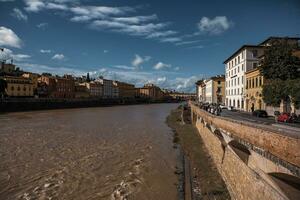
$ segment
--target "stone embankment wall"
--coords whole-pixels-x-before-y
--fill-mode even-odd
[[[300,158],[299,151],[300,143],[299,138],[291,136],[286,136],[248,124],[234,122],[217,116],[211,115],[191,103],[192,117],[201,137],[203,138],[205,145],[213,159],[228,188],[233,199],[242,200],[246,199],[255,200],[259,199],[280,200],[294,199],[295,196],[299,195],[299,191],[294,191],[294,188],[284,183],[280,185],[270,174],[274,172],[287,175],[293,177],[299,178],[299,168]]]

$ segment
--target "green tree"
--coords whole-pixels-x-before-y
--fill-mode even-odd
[[[298,43],[293,43],[289,40],[284,38],[285,39],[278,39],[271,42],[271,45],[266,47],[264,53],[264,57],[262,60],[260,67],[260,73],[264,76],[265,80],[262,93],[264,101],[269,105],[276,106],[280,104],[281,100],[291,99],[294,104],[299,107],[300,97],[300,61],[299,57],[295,56],[294,53],[295,51],[299,50]]]
[[[0,96],[2,97],[7,93],[5,92],[7,87],[7,82],[2,78],[0,78]]]

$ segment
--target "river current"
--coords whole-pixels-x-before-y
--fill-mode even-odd
[[[140,105],[57,110],[13,113],[4,114],[0,115],[0,199],[27,199],[66,199],[70,200],[77,199],[109,199],[113,200],[126,199],[142,199],[167,200],[178,199],[177,188],[178,181],[175,173],[178,162],[178,151],[173,148],[172,137],[172,131],[165,123],[165,119],[172,109],[176,108],[178,104],[154,104],[150,105]]]

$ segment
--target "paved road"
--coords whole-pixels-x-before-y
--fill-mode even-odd
[[[237,111],[233,111],[223,110],[223,112],[221,114],[222,117],[231,118],[231,119],[245,121],[259,124],[268,126],[268,128],[275,129],[275,130],[289,134],[300,136],[300,124],[290,123],[276,123],[274,119],[274,117],[264,118],[259,118],[251,115],[251,113]]]

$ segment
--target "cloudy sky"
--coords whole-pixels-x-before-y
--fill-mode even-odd
[[[5,48],[5,52],[0,54],[2,58],[13,58],[15,63],[22,69],[37,72],[50,72],[54,74],[69,74],[80,75],[89,72],[94,76],[102,75],[106,78],[116,79],[133,83],[139,86],[145,83],[152,82],[162,87],[184,91],[192,91],[196,80],[201,78],[224,73],[223,61],[243,44],[256,44],[271,36],[300,36],[300,0],[247,0],[243,1],[231,0],[212,0],[208,1],[192,0],[132,0],[128,1],[124,0],[0,0],[0,47]]]

